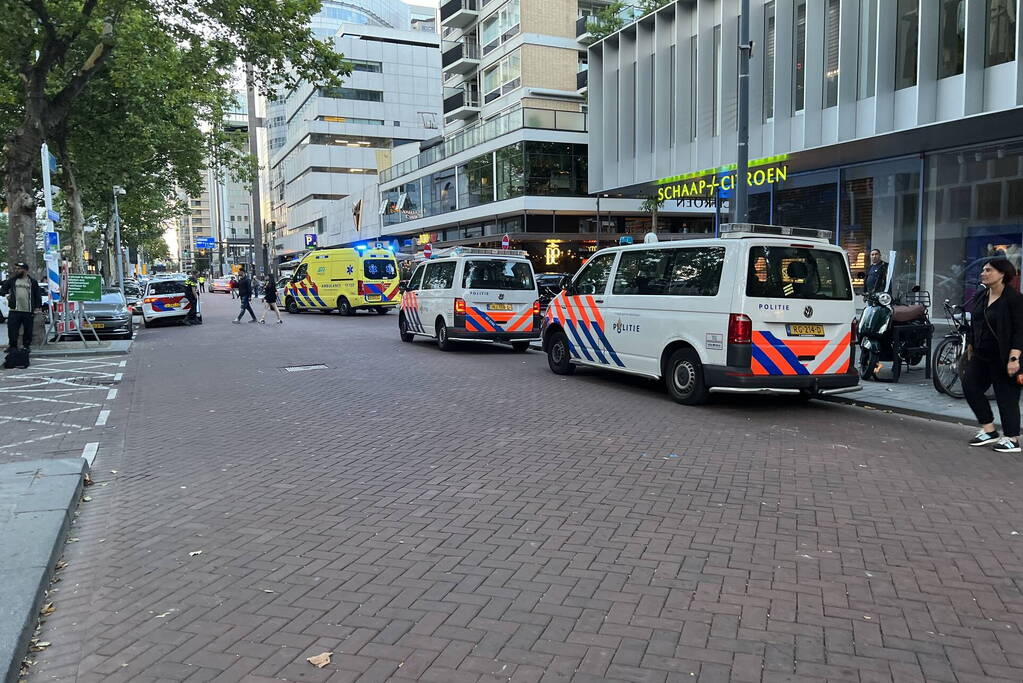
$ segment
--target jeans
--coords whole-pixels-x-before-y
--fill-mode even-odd
[[[981,357],[975,353],[966,366],[964,374],[963,389],[967,401],[981,425],[993,423],[994,419],[990,405],[985,393],[989,385],[993,387],[998,406],[1003,435],[1014,439],[1020,435],[1020,400],[1021,388],[1014,379],[1007,375],[1007,361]]]
[[[252,320],[256,320],[255,314],[250,304],[250,297],[248,296],[240,295],[241,305],[240,311],[237,320],[241,321],[246,311],[251,315]]]
[[[11,310],[8,317],[8,331],[9,347],[18,347],[19,328],[21,330],[22,336],[22,346],[26,348],[31,346],[33,339],[33,329],[34,317],[32,312],[23,312]]]

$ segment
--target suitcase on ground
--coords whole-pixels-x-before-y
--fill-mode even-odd
[[[29,350],[22,348],[17,348],[13,349],[8,349],[4,362],[4,368],[11,369],[22,368],[20,369],[28,368],[30,364],[29,359]]]

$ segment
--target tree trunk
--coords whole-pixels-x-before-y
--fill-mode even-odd
[[[9,228],[7,237],[8,249],[8,259],[10,263],[23,262],[28,263],[31,274],[40,280],[41,270],[35,242],[37,229],[35,213],[36,203],[33,187],[33,171],[39,156],[39,150],[42,140],[30,129],[23,127],[7,137],[5,148],[6,160],[3,169],[5,194],[8,205],[9,219]]]
[[[655,203],[652,208],[651,215],[651,232],[657,233],[658,227],[658,216],[659,206]]]
[[[72,161],[67,149],[66,137],[59,135],[56,144],[61,164],[63,185],[67,203],[71,213],[69,223],[71,246],[70,271],[76,273],[86,273],[84,258],[85,247],[84,234],[84,214],[80,189],[77,184]]]
[[[104,229],[102,255],[103,259],[103,272],[104,282],[107,286],[111,286],[115,277],[116,267],[113,255],[114,243],[114,233],[113,218],[112,215],[108,218]]]

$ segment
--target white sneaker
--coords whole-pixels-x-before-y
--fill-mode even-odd
[[[1007,437],[1004,437],[994,446],[993,451],[999,453],[1020,453],[1021,449],[1020,444]]]

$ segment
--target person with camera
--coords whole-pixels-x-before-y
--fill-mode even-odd
[[[971,342],[967,350],[967,360],[963,378],[963,388],[966,399],[981,426],[980,430],[970,443],[970,446],[994,445],[993,450],[1000,453],[1020,453],[1020,399],[1021,389],[1020,362],[1023,351],[1023,296],[1010,285],[1017,274],[1015,266],[1006,258],[996,257],[987,262],[981,271],[980,280],[985,287],[975,300],[972,313]],[[1001,419],[1002,435],[995,429],[993,413],[985,393],[989,387],[993,387]]]

